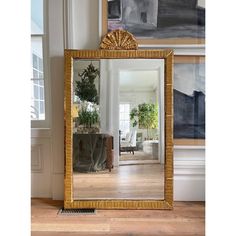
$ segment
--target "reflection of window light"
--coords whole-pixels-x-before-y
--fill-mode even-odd
[[[124,104],[120,104],[119,121],[119,129],[121,130],[122,136],[125,136],[130,130],[130,104],[126,103]]]

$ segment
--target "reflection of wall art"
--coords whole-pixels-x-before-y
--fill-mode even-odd
[[[140,44],[153,44],[157,43],[162,44],[203,44],[205,36],[205,0],[137,0],[103,0],[102,25],[104,36],[109,31],[117,29],[123,29],[132,33],[138,40]]]
[[[205,139],[205,66],[204,57],[182,56],[176,56],[174,62],[175,60],[174,69],[174,139]]]

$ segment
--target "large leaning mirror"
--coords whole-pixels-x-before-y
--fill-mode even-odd
[[[107,34],[102,41],[100,50],[65,50],[65,191],[64,208],[69,209],[73,208],[122,209],[171,209],[173,201],[173,101],[172,72],[173,54],[171,50],[138,50],[136,42],[132,35],[125,31],[118,30]]]

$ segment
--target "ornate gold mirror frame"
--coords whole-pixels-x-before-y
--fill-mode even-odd
[[[65,50],[64,54],[65,60],[65,75],[64,106],[65,134],[64,138],[65,148],[65,162],[64,185],[64,208],[67,209],[90,208],[103,209],[172,209],[173,205],[173,80],[172,76],[173,58],[173,54],[172,50],[138,50],[138,46],[134,37],[126,31],[116,30],[106,35],[103,39],[100,45],[101,50]],[[164,189],[164,200],[124,200],[120,199],[100,200],[73,200],[73,151],[72,145],[73,143],[73,135],[72,128],[73,124],[72,115],[73,65],[73,59],[164,59],[165,70],[164,81],[164,108],[165,112],[164,116],[165,120],[165,146],[164,150],[165,160]]]

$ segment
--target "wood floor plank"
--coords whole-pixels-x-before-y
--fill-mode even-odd
[[[164,165],[159,164],[155,164],[135,165],[131,165],[119,166],[118,168],[114,168],[110,173],[108,170],[99,172],[87,173],[79,173],[75,172],[73,175],[73,192],[75,200],[88,199],[164,199]]]
[[[150,236],[154,235],[171,236],[203,236],[205,228],[205,206],[204,202],[174,202],[174,210],[97,210],[95,215],[59,215],[58,212],[63,205],[63,201],[55,201],[48,199],[32,199],[31,210],[32,219],[31,220],[31,236],[73,236],[77,235],[81,236],[110,235],[116,236],[120,235],[135,236],[142,236],[146,235]]]
[[[55,222],[51,223],[45,222],[43,223],[34,223],[32,226],[31,230],[41,232],[39,231],[50,232],[104,232],[102,233],[111,231],[110,230],[110,224],[95,224],[94,222],[89,224],[90,223],[82,223],[77,222],[73,223],[61,222]]]

